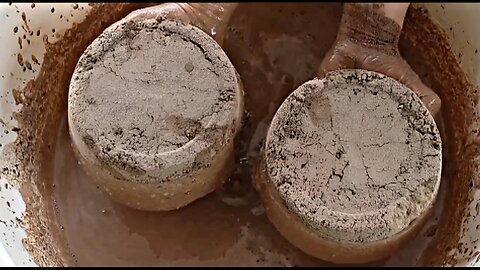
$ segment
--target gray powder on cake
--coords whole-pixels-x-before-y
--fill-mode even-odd
[[[69,100],[69,116],[83,142],[105,166],[114,166],[118,179],[127,178],[131,181],[141,182],[164,181],[187,175],[196,169],[209,166],[213,156],[234,137],[236,122],[241,120],[237,115],[241,104],[239,82],[236,72],[223,51],[213,40],[197,28],[172,21],[150,20],[139,22],[124,22],[108,29],[88,47],[78,63],[70,85]]]
[[[265,152],[268,175],[288,208],[302,219],[305,225],[313,229],[326,238],[343,242],[368,242],[384,239],[399,232],[431,207],[439,187],[441,170],[441,139],[433,118],[415,94],[407,88],[394,80],[377,73],[358,70],[335,72],[323,80],[315,79],[304,84],[291,94],[277,111],[268,133]]]

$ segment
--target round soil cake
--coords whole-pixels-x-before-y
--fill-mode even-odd
[[[262,161],[256,172],[256,186],[260,191],[267,211],[267,215],[284,237],[310,255],[336,263],[364,263],[386,257],[415,235],[426,220],[435,200],[440,183],[442,156],[440,135],[433,118],[413,91],[393,79],[374,72],[359,70],[345,70],[329,74],[325,79],[315,79],[302,85],[289,96],[276,112],[268,132]]]
[[[147,20],[143,21],[122,21],[106,29],[87,49],[78,62],[70,84],[68,105],[69,127],[74,149],[84,169],[98,184],[104,188],[114,201],[142,210],[159,211],[177,209],[209,193],[222,183],[232,163],[234,138],[239,130],[243,113],[243,91],[239,77],[225,53],[213,39],[196,27],[167,20]]]

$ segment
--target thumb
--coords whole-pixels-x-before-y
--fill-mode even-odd
[[[404,85],[406,85],[414,91],[420,98],[432,115],[434,117],[439,113],[441,106],[441,100],[439,96],[431,89],[421,82],[420,78],[416,79],[411,82],[407,80]]]
[[[317,77],[321,78],[325,77],[328,72],[345,69],[350,69],[354,68],[355,62],[354,58],[342,53],[335,50],[336,49],[331,49],[325,56],[321,62]]]
[[[177,20],[181,21],[185,23],[190,23],[190,19],[188,17],[185,13],[185,7],[180,4],[172,3],[164,3],[159,5],[143,8],[132,12],[126,16],[123,20],[125,21],[136,20],[155,19],[159,19],[163,17],[173,20]]]
[[[403,75],[394,77],[392,76],[390,77],[397,79],[411,89],[421,100],[428,110],[429,110],[433,117],[437,115],[440,110],[441,106],[441,100],[439,96],[430,88],[425,85],[417,74],[409,67],[408,68]],[[399,71],[403,69],[395,69]],[[389,74],[385,74],[389,76]]]
[[[228,21],[238,4],[228,3],[225,4],[217,3],[164,3],[162,4],[145,8],[132,12],[123,19],[125,21],[131,20],[154,19],[165,18],[171,20],[178,21],[195,26],[214,38],[220,45],[222,45]]]
[[[396,80],[410,88],[420,99],[433,116],[435,117],[441,108],[441,101],[439,96],[430,88],[425,85],[416,73],[405,60],[397,58],[393,59],[388,59],[390,61],[385,61],[387,59],[378,57],[371,57],[362,63],[365,69],[382,73]]]

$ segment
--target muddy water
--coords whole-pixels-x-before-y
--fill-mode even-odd
[[[57,237],[57,247],[63,250],[63,260],[70,265],[295,265],[299,266],[330,265],[304,254],[284,240],[266,218],[258,198],[250,184],[250,172],[270,119],[285,97],[299,85],[315,76],[322,57],[333,43],[341,14],[341,4],[242,4],[234,14],[226,35],[224,48],[241,76],[245,87],[247,115],[244,128],[239,136],[236,155],[237,168],[222,189],[178,211],[166,213],[152,213],[136,211],[111,202],[103,192],[88,179],[79,166],[71,150],[65,116],[59,129],[55,150],[53,175],[55,215],[61,232]],[[385,261],[374,263],[374,265],[413,265],[436,231],[436,223],[440,214],[443,201],[440,197],[435,214],[422,233],[404,249]],[[401,52],[427,83],[442,95],[442,85],[425,65],[426,51],[432,49],[412,43],[416,39],[402,36]],[[449,151],[447,146],[444,157],[446,168],[443,175],[449,175]],[[442,194],[444,193],[448,177],[443,177]],[[406,34],[422,36],[426,33],[412,31]],[[448,126],[443,136],[448,137]],[[415,23],[407,18],[406,24]]]

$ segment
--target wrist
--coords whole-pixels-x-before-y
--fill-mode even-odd
[[[409,6],[409,3],[385,3],[384,6],[384,11],[383,11],[386,17],[391,19],[395,21],[402,29],[405,17],[405,16]]]
[[[391,17],[393,17],[397,19],[401,17],[402,12],[389,5],[393,4],[365,4],[349,3],[344,5],[344,9],[338,35],[337,41],[346,41],[351,42],[362,47],[374,49],[378,50],[386,54],[393,55],[398,55],[398,43],[401,32],[401,25]],[[401,23],[403,24],[403,18]],[[389,16],[386,15],[388,12]]]

